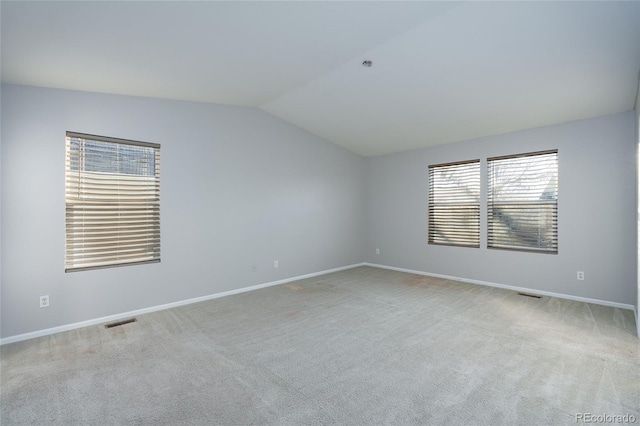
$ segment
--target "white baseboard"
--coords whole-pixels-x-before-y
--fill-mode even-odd
[[[55,327],[8,337],[0,339],[0,345],[8,344],[62,332],[80,328],[113,321],[125,318],[149,313],[195,303],[246,292],[286,283],[354,268],[364,266],[366,263],[359,263],[317,272],[293,277],[256,285],[228,291],[165,304],[141,309],[112,315]]]
[[[451,276],[426,272],[371,263],[364,263],[368,266],[414,274],[434,277],[481,285],[499,288],[543,296],[547,296],[576,301],[601,305],[635,311],[635,307],[633,305],[588,298],[539,290],[502,284]]]

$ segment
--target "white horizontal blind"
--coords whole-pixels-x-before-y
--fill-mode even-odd
[[[479,160],[464,162],[429,166],[429,210],[428,217],[429,221],[428,240],[429,244],[436,244],[473,247],[479,247],[480,243],[479,219],[480,213],[480,164]]]
[[[488,161],[488,248],[494,248],[533,251],[556,254],[558,250],[558,233],[557,212],[558,190],[558,159],[557,150],[487,159]]]
[[[67,132],[66,143],[66,243],[65,272],[136,263],[156,262],[160,260],[160,145]]]

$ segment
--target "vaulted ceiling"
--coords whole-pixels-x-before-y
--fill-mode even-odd
[[[640,68],[640,2],[377,2],[301,1],[121,2],[1,1],[1,79],[6,83],[257,107],[361,155],[371,156],[632,110]],[[364,60],[372,61],[372,67],[363,67]]]

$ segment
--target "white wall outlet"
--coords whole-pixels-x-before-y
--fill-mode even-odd
[[[49,307],[49,296],[47,295],[43,295],[45,296],[40,296],[40,307],[42,308]]]
[[[274,268],[278,268],[279,266],[279,262],[280,261],[276,260],[274,262]]]
[[[376,255],[379,255],[380,253],[380,249],[378,248],[376,248]]]
[[[251,270],[252,272],[256,272],[257,270],[257,265],[253,264],[251,266]]]
[[[582,271],[577,271],[577,280],[584,280],[584,272]]]

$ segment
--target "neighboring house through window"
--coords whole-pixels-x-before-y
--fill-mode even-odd
[[[66,246],[65,271],[71,271],[160,261],[160,145],[78,133],[66,132]]]

